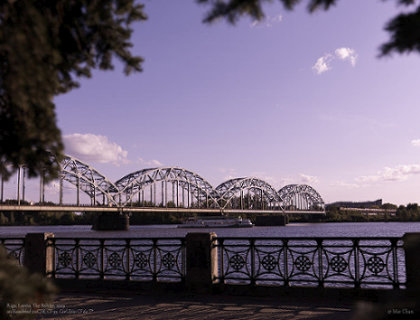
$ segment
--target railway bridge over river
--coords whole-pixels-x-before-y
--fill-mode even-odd
[[[309,185],[290,184],[276,191],[269,183],[256,177],[245,177],[231,179],[222,183],[215,188],[205,179],[196,173],[180,167],[164,167],[144,169],[130,173],[115,182],[113,182],[93,167],[71,156],[66,156],[61,163],[61,170],[58,180],[52,183],[56,186],[56,198],[46,200],[46,185],[41,177],[39,181],[39,202],[29,204],[25,199],[27,184],[26,170],[24,166],[17,170],[15,188],[15,198],[5,200],[4,195],[4,183],[1,179],[0,202],[0,211],[63,211],[86,212],[161,212],[230,213],[234,214],[252,212],[275,214],[308,214],[319,215],[325,214],[324,202],[320,194]]]

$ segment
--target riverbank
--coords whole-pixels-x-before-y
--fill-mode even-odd
[[[77,214],[69,212],[65,213],[55,212],[43,212],[39,213],[31,212],[0,212],[0,226],[43,226],[72,225],[93,225],[96,214],[90,213]],[[308,217],[304,216],[300,217],[295,215],[289,217],[289,222],[310,222],[314,223],[318,222],[322,223],[326,222],[330,223],[339,222],[420,222],[420,213],[403,211],[393,216],[387,215],[383,215],[377,216],[351,212],[338,213],[335,211],[327,211],[325,216],[318,216],[313,218],[308,221]],[[158,213],[134,213],[130,215],[130,225],[174,225],[183,223],[190,215],[179,213]],[[250,219],[255,224],[257,213],[243,213],[242,218]]]

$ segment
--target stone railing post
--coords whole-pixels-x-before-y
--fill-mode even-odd
[[[24,265],[30,272],[39,273],[43,275],[49,275],[53,271],[54,263],[53,247],[47,247],[46,239],[55,237],[53,233],[28,233],[25,238]]]
[[[406,273],[406,277],[407,281],[406,285],[408,290],[413,291],[420,291],[420,233],[406,233],[403,238],[405,255]]]
[[[213,283],[214,283],[218,273],[218,265],[217,248],[213,247],[213,238],[217,237],[216,233],[210,232],[212,233],[188,233],[186,236],[186,284],[188,288],[197,291],[208,291]]]

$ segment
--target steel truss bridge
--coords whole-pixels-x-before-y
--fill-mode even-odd
[[[59,199],[55,206],[51,207],[43,206],[43,210],[57,210],[59,206],[64,211],[149,211],[156,211],[175,212],[204,211],[242,212],[250,210],[288,212],[324,213],[324,201],[318,192],[310,186],[293,184],[284,187],[277,191],[268,183],[255,177],[248,177],[231,179],[222,183],[215,188],[201,176],[191,171],[177,167],[166,167],[143,169],[129,174],[114,182],[109,179],[91,166],[71,156],[66,156],[61,163],[61,170],[59,178]],[[45,202],[45,185],[41,176],[39,191],[40,198],[39,205],[33,206],[21,205],[21,200],[25,200],[25,167],[20,167],[17,172],[16,199],[17,206],[6,206],[3,201],[4,181],[1,179],[1,201],[0,210],[6,209],[28,211],[41,210],[40,208]],[[70,205],[63,203],[63,185],[65,181],[75,187],[75,203]],[[80,197],[82,191],[90,200],[90,205],[82,205]]]

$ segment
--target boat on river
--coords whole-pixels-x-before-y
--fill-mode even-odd
[[[251,219],[244,219],[241,217],[234,218],[236,217],[228,218],[230,217],[191,217],[186,220],[180,225],[178,225],[178,228],[245,228],[254,226],[250,220]]]

